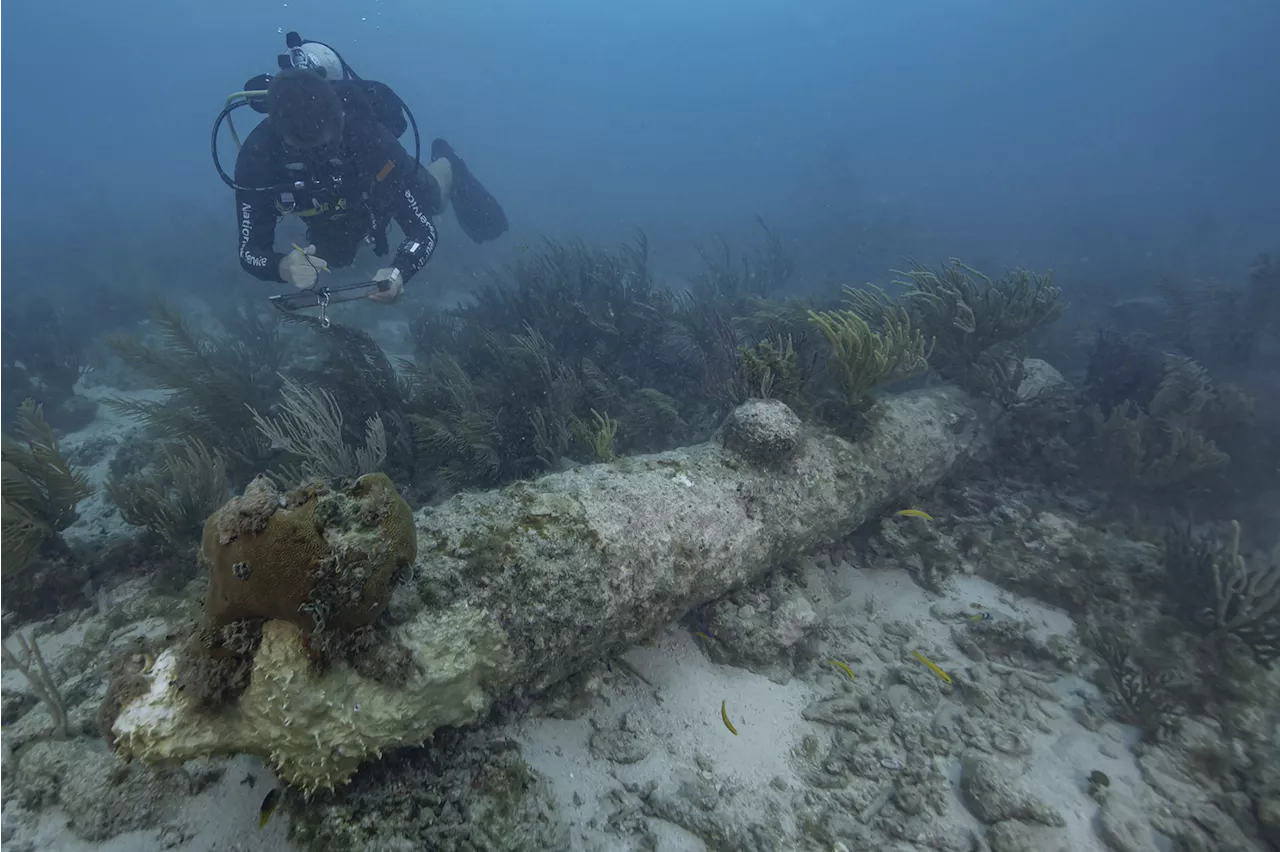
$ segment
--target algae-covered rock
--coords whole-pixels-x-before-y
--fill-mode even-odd
[[[989,829],[987,836],[992,852],[1072,852],[1071,838],[1064,833],[1042,825],[1033,825],[1015,820],[1008,820],[997,823]]]
[[[633,764],[644,760],[651,751],[647,740],[645,727],[642,721],[629,714],[625,714],[621,720],[618,728],[610,730],[597,730],[590,736],[589,745],[592,755],[598,758],[621,764]]]
[[[312,852],[393,852],[398,849],[443,852],[526,852],[530,850],[566,850],[572,848],[566,823],[559,815],[550,782],[529,767],[515,742],[477,732],[449,731],[430,747],[404,751],[360,773],[341,793],[321,794],[290,813],[293,839]]]
[[[191,779],[181,768],[159,769],[136,763],[123,764],[95,739],[39,741],[23,749],[18,755],[19,765],[15,785],[20,803],[33,809],[59,805],[67,814],[73,831],[81,838],[92,841],[103,840],[123,832],[151,827],[172,816],[184,795],[190,792]]]
[[[1066,826],[1064,818],[1031,791],[1025,765],[969,752],[962,760],[960,787],[966,807],[980,820],[987,823],[995,823],[1007,820],[1019,820],[1054,827]]]
[[[708,849],[744,852],[766,852],[794,847],[789,839],[792,820],[789,803],[780,796],[747,801],[738,785],[722,783],[710,778],[677,773],[672,778],[658,785],[643,798],[642,808],[646,815],[678,826],[701,840]]]
[[[1148,819],[1139,804],[1128,795],[1111,793],[1107,795],[1102,803],[1101,811],[1097,824],[1097,832],[1109,849],[1119,852],[1140,852],[1158,847]]]
[[[1033,401],[1058,391],[1070,389],[1070,384],[1057,369],[1042,359],[1034,358],[1026,358],[1021,362],[1025,372],[1016,392],[1017,399],[1024,402]]]
[[[780,684],[788,682],[798,664],[813,655],[812,641],[820,620],[803,590],[793,578],[777,571],[763,582],[733,592],[708,605],[704,610],[708,639],[703,646],[714,661],[740,666],[764,675]]]
[[[268,756],[286,781],[311,789],[344,782],[361,762],[391,747],[425,742],[438,727],[475,722],[502,696],[540,691],[601,659],[613,656],[692,610],[775,569],[796,555],[841,538],[903,496],[932,487],[956,465],[989,447],[989,423],[968,397],[956,388],[937,388],[884,399],[857,444],[819,430],[806,430],[785,458],[770,466],[752,464],[719,441],[606,465],[585,466],[493,492],[464,494],[418,513],[418,555],[407,583],[396,593],[396,623],[387,627],[385,640],[403,645],[408,654],[400,677],[372,679],[339,658],[326,671],[312,665],[299,628],[282,620],[265,621],[247,689],[215,715],[194,711],[175,683],[174,651],[166,651],[151,669],[148,693],[124,706],[112,728],[122,752],[149,760],[182,760],[214,753],[247,752]]]

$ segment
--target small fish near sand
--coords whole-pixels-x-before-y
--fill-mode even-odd
[[[931,522],[935,519],[931,515],[919,509],[911,508],[899,510],[894,514],[901,517],[906,517],[917,518]]]
[[[828,663],[844,672],[846,674],[850,681],[856,681],[856,677],[851,668],[845,663],[836,659],[829,659]]]
[[[923,655],[918,651],[913,649],[912,654],[921,662],[933,672],[936,676],[949,685],[953,683],[952,678],[942,669],[935,663]]]
[[[721,717],[724,725],[734,736],[738,736],[738,732],[733,724],[730,720],[727,714],[726,701],[722,700]]]
[[[280,802],[282,794],[282,788],[276,787],[269,792],[263,800],[259,809],[258,826],[259,830],[265,827],[276,810]]]

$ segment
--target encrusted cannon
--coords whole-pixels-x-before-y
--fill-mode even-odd
[[[263,621],[246,680],[233,699],[215,709],[200,709],[180,688],[183,647],[166,649],[118,702],[111,731],[120,752],[150,761],[180,761],[214,753],[254,753],[268,758],[284,780],[309,790],[341,784],[365,761],[392,747],[424,743],[438,727],[476,722],[500,697],[543,689],[595,661],[626,649],[695,608],[757,578],[791,558],[842,537],[907,494],[932,487],[965,459],[989,446],[990,420],[976,401],[951,386],[882,398],[869,414],[866,429],[854,443],[803,423],[781,402],[757,399],[735,410],[714,440],[695,446],[557,473],[490,492],[463,494],[416,514],[416,559],[401,574],[377,625],[352,657],[339,654],[319,665],[304,622],[275,619]]]

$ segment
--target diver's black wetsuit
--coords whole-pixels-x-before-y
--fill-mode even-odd
[[[362,241],[369,235],[379,239],[393,217],[407,236],[393,262],[406,283],[430,258],[438,238],[430,217],[438,213],[440,190],[426,169],[417,169],[414,161],[388,129],[379,123],[364,99],[362,89],[354,82],[334,81],[343,101],[345,120],[341,142],[318,153],[288,149],[268,121],[261,122],[247,137],[236,161],[235,182],[242,187],[281,187],[262,191],[237,191],[236,196],[240,264],[252,275],[266,281],[281,282],[278,265],[284,256],[274,250],[276,224],[282,214],[293,213],[307,218],[307,241],[316,245],[316,254],[334,268],[351,264]],[[341,180],[332,191],[287,193],[289,186],[299,178],[321,180],[331,176]],[[378,254],[386,253],[385,242]]]

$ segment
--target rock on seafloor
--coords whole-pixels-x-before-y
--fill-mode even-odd
[[[384,658],[400,661],[393,671],[337,663],[321,673],[312,668],[293,625],[267,622],[249,686],[234,704],[215,713],[192,711],[175,686],[175,648],[163,652],[147,674],[146,690],[124,705],[112,728],[120,752],[149,761],[180,761],[216,753],[255,753],[270,760],[284,780],[309,790],[344,783],[361,763],[389,748],[424,743],[438,727],[476,722],[501,697],[542,690],[599,659],[629,647],[697,606],[754,580],[786,559],[844,536],[906,494],[931,488],[960,462],[989,447],[989,422],[981,407],[954,386],[884,397],[870,413],[868,427],[855,444],[802,423],[778,401],[754,400],[733,413],[716,440],[692,447],[580,468],[490,492],[465,494],[417,513],[417,561],[383,615]]]

